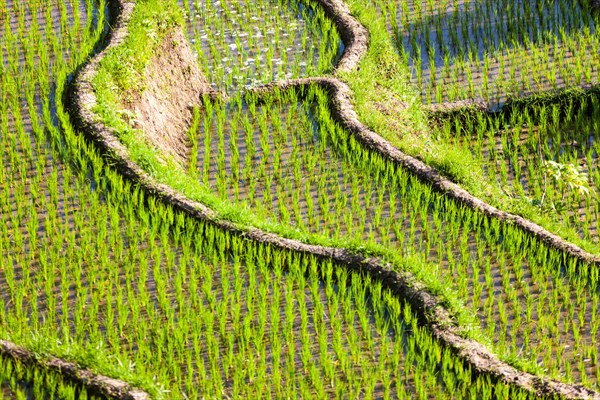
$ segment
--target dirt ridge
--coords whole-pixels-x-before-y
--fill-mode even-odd
[[[24,364],[50,370],[58,373],[67,379],[85,387],[90,394],[96,394],[105,397],[126,400],[147,400],[151,398],[147,393],[139,389],[133,387],[124,381],[93,373],[92,371],[83,368],[79,365],[75,363],[66,361],[56,357],[39,358],[36,354],[9,341],[0,340],[0,355],[11,358]]]
[[[350,11],[347,5],[344,1],[336,0],[317,0],[317,3],[322,7],[326,14],[335,24],[345,46],[344,51],[335,68],[336,71],[347,72],[354,70],[368,49],[368,31],[360,22],[351,16]]]
[[[416,311],[422,324],[427,325],[436,339],[451,349],[478,372],[488,374],[496,379],[539,395],[560,395],[569,399],[583,398],[590,399],[600,399],[600,394],[578,385],[571,385],[520,371],[501,360],[480,343],[460,336],[460,327],[456,326],[448,310],[442,306],[438,298],[429,292],[423,283],[418,281],[411,273],[395,271],[380,258],[368,257],[343,249],[308,244],[254,228],[250,228],[219,219],[214,211],[157,181],[129,158],[127,150],[106,126],[99,122],[91,110],[96,101],[90,82],[104,51],[91,60],[76,76],[68,100],[76,125],[99,145],[115,163],[115,167],[126,177],[137,182],[147,191],[154,194],[167,203],[220,228],[255,241],[332,260],[351,269],[368,273],[410,304]],[[305,85],[320,84],[331,93],[333,111],[340,123],[369,148],[378,151],[430,183],[437,189],[468,205],[499,218],[521,224],[539,234],[541,228],[534,224],[502,212],[477,199],[424,163],[404,154],[360,123],[351,103],[351,92],[347,85],[334,77],[318,77],[279,82],[253,89],[257,92],[271,90],[275,87],[283,89]],[[366,29],[351,16],[346,5],[340,0],[318,0],[337,25],[343,38],[349,42],[338,66],[338,71],[352,70],[356,66],[368,47]],[[107,48],[119,44],[126,33],[126,26],[118,24]],[[563,248],[585,259],[584,251],[572,245]],[[126,10],[131,3],[124,0],[112,0]],[[548,232],[551,244],[560,238]],[[563,240],[558,245],[564,246]]]

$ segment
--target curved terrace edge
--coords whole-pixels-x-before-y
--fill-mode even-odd
[[[0,340],[0,354],[5,357],[15,360],[25,365],[48,370],[59,374],[66,379],[82,386],[90,393],[99,395],[103,397],[122,400],[148,400],[151,398],[149,394],[141,389],[135,388],[125,381],[98,374],[73,362],[66,361],[56,357],[45,357],[41,358],[36,354],[7,340]]]

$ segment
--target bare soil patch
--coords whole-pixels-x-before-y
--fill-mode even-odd
[[[132,96],[133,100],[124,106],[134,114],[134,128],[139,129],[150,143],[162,152],[175,158],[180,164],[184,165],[188,159],[191,145],[188,138],[188,131],[193,121],[193,110],[195,106],[201,107],[201,100],[203,95],[213,91],[208,82],[199,69],[197,61],[183,33],[179,30],[174,30],[166,35],[163,41],[156,50],[155,55],[145,72],[145,86]]]

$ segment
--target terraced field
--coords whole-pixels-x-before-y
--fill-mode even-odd
[[[288,104],[257,106],[253,117],[241,112],[230,120],[238,130],[226,126],[220,133],[211,130],[202,134],[206,145],[199,153],[197,174],[225,199],[256,210],[256,215],[285,224],[290,224],[303,231],[390,248],[426,268],[439,280],[452,287],[480,319],[482,328],[497,343],[497,351],[512,356],[527,354],[550,370],[571,374],[577,380],[596,381],[597,368],[594,364],[598,347],[598,292],[590,289],[598,286],[597,272],[579,269],[575,262],[564,259],[563,255],[524,235],[516,229],[498,223],[442,197],[406,173],[371,153],[361,153],[360,144],[333,126],[321,129],[332,119],[325,108],[317,109],[309,104],[324,104],[325,93],[316,93],[301,105],[293,97]],[[255,120],[264,128],[245,133],[243,120]],[[558,315],[548,319],[544,315]]]
[[[476,98],[482,99],[492,107],[501,106],[507,99],[552,89],[595,84],[598,78],[598,41],[595,18],[587,10],[589,6],[587,1],[561,1],[549,2],[533,0],[472,1],[468,0],[452,1],[393,0],[375,2],[385,14],[401,55],[412,70],[413,81],[422,94],[425,103],[439,103]]]
[[[210,2],[57,0],[46,3],[4,1],[0,6],[1,89],[0,248],[0,336],[33,351],[42,361],[52,356],[74,362],[94,378],[65,380],[26,360],[2,363],[3,395],[10,398],[88,398],[87,392],[124,399],[136,386],[138,398],[342,398],[465,398],[598,397],[599,288],[597,261],[478,208],[438,189],[441,177],[428,179],[413,170],[410,157],[378,149],[379,137],[354,119],[344,79],[352,89],[377,62],[376,43],[395,41],[398,69],[411,68],[417,78],[413,96],[427,99],[440,84],[431,69],[416,57],[422,44],[429,52],[445,51],[452,57],[451,69],[480,74],[475,64],[458,62],[465,54],[508,65],[509,77],[543,62],[517,67],[515,60],[534,53],[546,60],[551,72],[558,64],[583,63],[580,78],[537,70],[529,85],[519,80],[478,94],[468,88],[482,83],[463,77],[436,95],[439,102],[480,97],[497,106],[512,96],[594,83],[597,64],[594,58],[595,17],[583,12],[580,3],[511,2],[418,4],[350,1],[351,18],[343,2],[225,1]],[[598,103],[593,88],[562,103],[555,100],[500,115],[477,113],[431,123],[434,138],[471,150],[491,186],[498,180],[509,196],[525,198],[557,224],[572,224],[584,246],[596,242],[596,181],[573,186],[551,174],[549,159],[563,164],[587,162],[580,173],[597,176],[593,126]],[[157,104],[170,103],[160,83],[144,82],[144,71],[161,62],[161,50],[172,49],[184,63],[188,45],[197,65],[186,67],[186,73],[198,74],[204,93],[185,109],[188,130],[179,133],[184,155],[170,149],[172,138],[157,141],[137,128],[147,116],[135,114],[143,94],[158,89]],[[370,31],[369,53],[357,49],[366,15],[376,15],[391,31]],[[99,375],[119,378],[115,390],[93,391]],[[171,33],[183,28],[189,42],[180,44]],[[502,21],[496,17],[503,9],[515,11]],[[475,21],[495,19],[477,28]]]

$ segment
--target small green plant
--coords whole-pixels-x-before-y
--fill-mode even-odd
[[[573,191],[584,197],[590,195],[590,189],[587,174],[582,171],[579,167],[571,163],[565,164],[556,162],[552,160],[546,160],[542,162],[544,179],[550,178],[560,189],[561,195],[561,200],[564,201],[568,189],[569,191]],[[542,203],[546,193],[544,191],[542,198]]]

